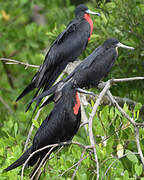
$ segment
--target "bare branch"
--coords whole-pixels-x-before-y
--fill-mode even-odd
[[[72,180],[73,180],[76,175],[76,173],[82,161],[80,161],[83,157],[86,151],[86,150],[85,148],[81,155],[79,162],[77,165],[76,169],[75,170],[71,179]]]
[[[30,154],[30,155],[25,162],[22,168],[21,177],[22,180],[23,178],[24,170],[27,164],[31,157],[35,155],[37,153],[46,149],[53,147],[53,148],[56,147],[66,145],[74,144],[79,146],[85,149],[91,149],[92,147],[93,146],[88,146],[81,144],[77,142],[76,142],[66,141],[68,142],[64,142],[48,145],[46,146],[37,150]]]
[[[92,124],[94,116],[98,107],[99,106],[102,99],[105,94],[110,87],[110,81],[107,81],[107,82],[104,88],[100,94],[99,95],[98,99],[97,99],[95,104],[94,105],[93,109],[90,115],[89,122],[89,136],[92,147],[93,147],[95,159],[97,168],[97,180],[99,179],[99,165],[98,158],[96,152],[95,143],[92,130]]]
[[[19,61],[7,58],[0,58],[1,61],[5,61],[7,65],[8,64],[18,64],[26,66],[25,67],[25,68],[30,67],[39,68],[39,65],[33,65]]]
[[[118,159],[115,160],[110,164],[105,173],[101,179],[102,180],[103,180],[109,170]]]
[[[133,154],[139,154],[136,152],[130,152],[132,153],[127,153],[122,156],[119,158],[115,157],[116,159],[110,164],[105,173],[101,179],[102,180],[103,180],[109,170],[115,162],[119,160],[128,155]],[[110,160],[110,159],[109,158],[109,160]]]
[[[143,171],[144,169],[144,157],[141,149],[139,137],[139,128],[135,126],[135,137],[137,146],[138,152],[140,156],[141,161],[143,166]]]
[[[107,91],[108,96],[112,102],[117,108],[122,115],[126,118],[127,118],[130,123],[135,127],[135,126],[139,126],[144,127],[144,123],[137,123],[133,120],[134,119],[130,117],[119,105],[112,95],[110,91]]]
[[[56,156],[54,155],[56,155],[62,150],[64,146],[61,146],[58,150],[53,156],[46,159],[42,166],[42,167],[46,167],[45,166],[48,160],[50,160]],[[36,176],[35,175],[35,180],[38,180],[42,172],[40,168],[39,170]]]
[[[76,163],[65,171],[63,173],[56,177],[54,179],[58,177],[61,177],[67,172],[79,164],[89,156],[87,154],[87,156],[81,159]]]
[[[83,126],[84,125],[88,124],[88,120],[84,107],[84,105],[89,104],[86,100],[86,96],[83,95],[85,94],[80,94],[81,110],[81,122],[83,122]],[[86,134],[88,135],[88,130],[87,126],[84,126]],[[80,128],[82,125],[81,123],[81,125]]]
[[[123,116],[128,119],[133,126],[134,126],[135,130],[135,136],[138,152],[140,156],[141,160],[141,161],[143,165],[143,170],[144,168],[144,157],[140,146],[139,133],[139,128],[137,126],[139,125],[137,124],[142,125],[142,123],[137,123],[132,119],[134,118],[132,118],[126,113],[125,112],[118,104],[115,100],[109,90],[107,93],[112,102],[113,102]]]
[[[121,108],[112,95],[110,91],[107,91],[107,94],[112,102],[118,109],[121,114],[130,121],[130,122],[134,127],[136,125],[135,121],[132,119],[134,118],[132,118]]]
[[[53,147],[62,146],[63,145],[70,144],[70,142],[61,142],[63,143],[59,143],[46,146],[37,150],[30,154],[30,155],[25,162],[22,168],[21,177],[22,180],[23,178],[23,176],[25,167],[32,156],[37,153],[46,149]]]
[[[52,147],[51,148],[42,160],[37,168],[31,178],[32,179],[36,178],[35,177],[35,176],[39,170],[41,168],[48,157],[53,150],[54,148],[54,146]]]
[[[87,121],[85,122],[80,124],[80,128],[83,126],[87,125],[89,122]]]
[[[124,82],[133,81],[140,80],[144,80],[144,77],[134,77],[130,78],[124,78],[116,79],[112,79],[110,80],[112,84],[113,83],[116,82],[114,83],[120,82]]]

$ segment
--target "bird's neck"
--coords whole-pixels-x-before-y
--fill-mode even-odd
[[[79,111],[80,105],[80,101],[79,96],[77,91],[75,96],[76,100],[76,103],[73,108],[73,111],[75,115],[77,115]]]
[[[93,31],[93,23],[92,19],[91,19],[89,14],[85,13],[84,16],[85,19],[90,25],[91,30],[90,35],[91,37],[91,35]],[[90,36],[88,39],[89,40],[90,40]]]

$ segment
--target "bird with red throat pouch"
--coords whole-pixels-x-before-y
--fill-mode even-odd
[[[81,4],[76,7],[75,12],[75,19],[74,19],[69,23],[64,31],[58,35],[56,39],[52,44],[49,49],[46,55],[43,63],[39,68],[35,75],[33,77],[31,81],[28,85],[18,97],[16,100],[17,101],[23,97],[27,94],[35,89],[37,89],[32,99],[36,97],[39,94],[40,90],[44,91],[49,89],[53,84],[58,77],[65,68],[67,64],[76,60],[86,48],[89,40],[93,31],[93,22],[90,16],[90,14],[100,16],[100,14],[92,11],[88,9],[88,7],[82,4]],[[28,110],[30,106],[30,104],[27,109]]]

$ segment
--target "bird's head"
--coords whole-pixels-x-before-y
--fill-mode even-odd
[[[100,16],[100,14],[92,11],[88,9],[88,7],[82,4],[81,4],[77,6],[75,10],[75,16],[78,17],[83,17],[85,13],[86,14],[91,14],[95,15]]]
[[[127,46],[119,42],[117,39],[113,38],[108,38],[110,39],[105,40],[103,46],[106,48],[116,48],[120,47],[128,49],[134,50],[134,48],[129,46]]]

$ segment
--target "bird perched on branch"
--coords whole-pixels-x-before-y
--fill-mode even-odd
[[[101,14],[94,12],[90,11],[87,6],[86,6],[82,4],[77,6],[75,10],[75,14],[76,18],[70,22],[65,30],[60,34],[58,36],[49,49],[49,50],[46,55],[43,63],[40,67],[39,69],[32,79],[30,83],[23,91],[18,97],[16,100],[17,101],[34,89],[37,88],[37,90],[34,96],[35,97],[36,97],[41,89],[45,90],[50,88],[53,84],[62,71],[63,71],[68,63],[71,62],[75,61],[78,56],[84,51],[86,47],[91,35],[93,31],[93,22],[91,18],[90,19],[90,14],[97,15],[99,16]]]
[[[72,82],[70,85],[70,83],[64,87],[61,91],[57,93],[51,98],[49,102],[54,101],[55,103],[54,108],[50,114],[43,122],[36,133],[36,134],[33,140],[32,146],[26,151],[24,153],[22,156],[7,168],[3,171],[9,171],[23,164],[27,160],[31,153],[45,146],[52,144],[68,141],[72,140],[73,136],[75,135],[79,128],[81,119],[81,112],[80,101],[77,90],[73,85]],[[39,158],[39,164],[50,149],[50,148],[37,153],[33,156],[32,156],[28,162],[28,166],[33,166],[38,160]]]
[[[36,97],[33,101],[36,100],[39,102],[39,98],[40,99],[48,95],[52,94],[61,90],[66,84],[74,82],[72,83],[77,87],[81,88],[88,87],[92,86],[95,87],[98,85],[100,80],[108,74],[115,62],[118,56],[118,52],[117,48],[119,47],[129,49],[135,49],[132,47],[130,47],[123,44],[118,41],[118,40],[114,38],[110,38],[106,40],[105,40],[103,44],[97,48],[85,59],[74,69],[72,73],[63,80],[59,82],[51,88],[48,90],[47,90],[40,95]],[[48,99],[47,102],[49,101]]]

